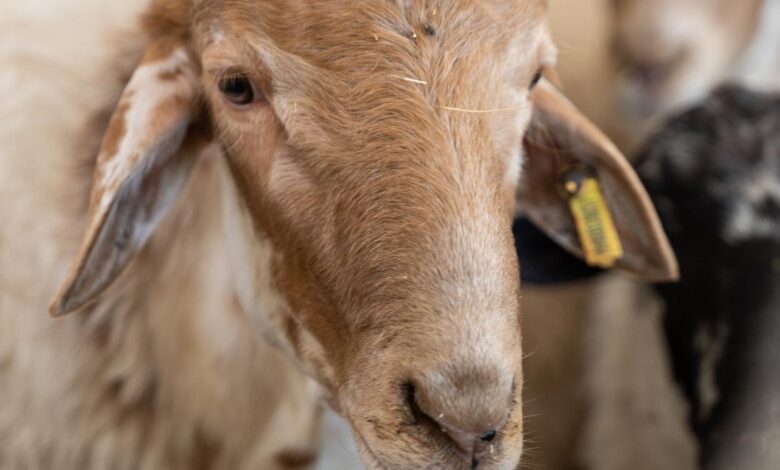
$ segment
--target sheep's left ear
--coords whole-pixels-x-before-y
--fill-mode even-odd
[[[157,225],[179,196],[194,165],[195,147],[204,144],[203,133],[196,131],[197,123],[196,68],[186,48],[177,41],[163,40],[150,43],[123,93],[105,134],[95,170],[86,230],[80,249],[73,262],[70,273],[50,306],[53,316],[69,313],[83,306],[105,290],[143,247]]]
[[[526,160],[518,194],[520,211],[564,248],[596,266],[621,268],[653,281],[668,281],[678,278],[677,262],[651,201],[631,166],[610,140],[586,118],[549,82],[542,80],[530,94],[534,108],[534,117],[524,140]]]

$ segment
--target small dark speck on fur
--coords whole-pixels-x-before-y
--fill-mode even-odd
[[[315,461],[317,457],[315,453],[310,451],[305,451],[287,450],[279,453],[276,457],[277,464],[282,468],[287,469],[299,469],[311,466]]]

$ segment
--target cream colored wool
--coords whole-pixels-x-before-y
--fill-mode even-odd
[[[254,337],[235,310],[235,300],[227,284],[220,203],[233,196],[221,161],[205,157],[183,200],[195,203],[177,208],[139,258],[90,314],[51,319],[46,304],[63,278],[83,228],[96,136],[87,134],[93,115],[112,106],[122,86],[119,70],[129,69],[139,53],[140,38],[135,32],[135,15],[146,2],[89,0],[0,1],[0,212],[0,364],[0,467],[4,470],[99,470],[283,469],[287,462],[312,455],[318,407],[313,387],[284,356]]]

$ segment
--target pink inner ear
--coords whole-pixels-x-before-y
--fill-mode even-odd
[[[175,156],[186,136],[193,117],[196,99],[195,70],[184,48],[175,49],[161,58],[159,45],[152,45],[130,80],[108,127],[97,163],[86,233],[70,274],[52,304],[52,313],[56,315],[75,310],[102,292],[117,276],[148,239],[157,223],[172,204],[185,182],[194,159]]]

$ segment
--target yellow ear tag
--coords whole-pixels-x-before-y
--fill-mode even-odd
[[[611,268],[623,255],[623,250],[619,235],[597,179],[590,176],[574,173],[567,176],[564,180],[564,189],[568,197],[571,211],[577,228],[586,261],[589,265],[604,268]]]

